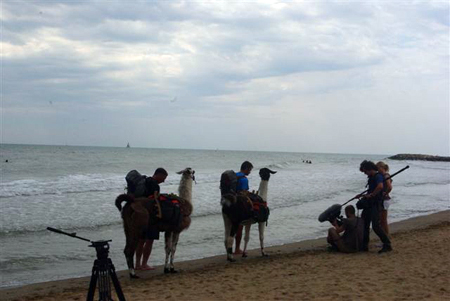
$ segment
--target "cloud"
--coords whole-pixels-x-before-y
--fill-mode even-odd
[[[108,145],[116,145],[113,132],[126,133],[157,122],[165,125],[155,133],[151,133],[142,146],[185,147],[186,137],[191,137],[193,148],[213,148],[239,144],[239,148],[271,150],[270,144],[261,144],[256,135],[263,128],[278,145],[277,149],[303,151],[374,152],[370,147],[360,147],[359,142],[366,134],[338,117],[355,116],[357,124],[362,124],[366,118],[375,119],[379,114],[377,108],[384,108],[386,115],[409,123],[424,116],[424,102],[432,103],[426,114],[426,124],[412,132],[406,127],[389,136],[390,146],[381,146],[377,152],[393,152],[404,147],[397,139],[398,135],[410,137],[409,149],[416,148],[413,137],[418,133],[428,140],[432,132],[438,132],[440,142],[431,140],[425,150],[448,154],[449,127],[448,101],[449,68],[448,3],[438,2],[313,2],[190,2],[121,2],[77,1],[71,2],[44,1],[40,2],[4,2],[2,15],[3,33],[3,136],[6,142],[61,143],[64,134],[54,130],[68,119],[72,130],[93,128],[93,133],[74,139],[74,143],[89,145],[97,143],[96,135],[104,137],[101,142]],[[197,138],[195,131],[184,125],[192,123],[200,124],[204,138]],[[231,133],[224,144],[215,133]],[[105,124],[86,122],[94,119],[99,115]],[[35,120],[39,126],[32,126],[22,119]],[[387,122],[380,125],[385,133],[390,129]],[[297,134],[301,137],[302,143],[290,139]],[[401,110],[406,108],[411,112],[401,117]],[[29,134],[38,127],[40,135]],[[168,142],[160,133],[174,138]],[[53,116],[45,122],[36,121]],[[43,135],[47,130],[55,135]]]

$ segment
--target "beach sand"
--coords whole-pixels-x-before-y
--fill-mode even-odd
[[[154,271],[140,272],[141,279],[129,280],[126,271],[120,271],[118,275],[127,300],[307,300],[316,299],[329,300],[333,299],[348,300],[417,300],[421,299],[450,300],[450,211],[445,211],[430,215],[419,217],[391,224],[394,252],[377,255],[379,240],[372,232],[371,250],[367,253],[350,254],[330,253],[325,250],[326,243],[324,238],[268,248],[270,256],[266,258],[258,257],[258,250],[252,250],[248,259],[238,258],[237,263],[226,263],[225,255],[197,260],[176,263],[176,267],[181,270],[179,274],[163,275],[161,265]],[[90,277],[42,283],[0,290],[0,300],[85,300]],[[253,239],[256,239],[257,231],[253,229]],[[113,290],[113,299],[118,299]]]

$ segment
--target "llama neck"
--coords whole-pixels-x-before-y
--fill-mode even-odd
[[[184,199],[188,201],[190,203],[192,203],[192,183],[193,181],[191,177],[185,177],[183,176],[180,181],[179,188],[178,187],[179,196]]]
[[[267,202],[268,185],[268,181],[266,180],[261,180],[259,186],[259,195],[263,200]]]

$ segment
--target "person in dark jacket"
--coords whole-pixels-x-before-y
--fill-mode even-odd
[[[154,240],[159,240],[159,230],[149,227],[149,229],[144,233],[139,241],[136,251],[136,270],[152,270],[155,268],[148,265],[148,261],[151,254],[153,244]],[[160,189],[159,184],[163,183],[167,177],[168,173],[164,168],[157,168],[155,171],[153,176],[147,178],[145,183],[146,189],[146,197],[153,196],[156,191],[159,195]]]
[[[376,165],[371,161],[364,160],[360,165],[360,171],[368,176],[368,190],[367,194],[357,195],[356,198],[360,198],[368,204],[363,211],[361,216],[364,220],[365,224],[362,251],[368,251],[368,247],[370,238],[370,224],[372,224],[373,231],[375,232],[382,242],[383,246],[379,253],[382,253],[392,251],[391,241],[381,227],[380,218],[380,214],[382,206],[384,187],[384,179],[383,175],[379,173]]]

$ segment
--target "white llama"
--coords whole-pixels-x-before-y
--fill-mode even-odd
[[[233,241],[239,226],[241,224],[247,225],[246,230],[245,244],[243,257],[246,257],[246,250],[249,239],[250,224],[255,223],[253,219],[249,219],[252,210],[252,206],[247,196],[241,195],[233,196],[229,194],[226,194],[221,196],[222,213],[225,229],[225,237],[224,242],[227,254],[227,260],[231,262],[235,261],[232,252]],[[265,202],[267,200],[268,182],[271,174],[277,173],[267,168],[262,168],[259,172],[261,179],[259,190],[259,194]],[[259,223],[259,229],[262,255],[265,256],[264,249],[264,236],[265,222]]]
[[[250,234],[251,224],[258,223],[259,236],[260,242],[261,256],[268,256],[264,251],[264,233],[266,225],[266,221],[262,222],[257,222],[253,220],[245,224],[245,228],[244,247],[242,257],[247,257],[247,246],[250,238]],[[268,183],[270,178],[270,174],[274,174],[277,172],[271,170],[267,168],[262,168],[259,172],[261,179],[258,190],[257,194],[266,202],[267,202],[268,187]]]

